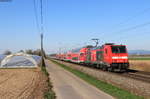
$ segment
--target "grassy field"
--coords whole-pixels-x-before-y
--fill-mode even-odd
[[[129,60],[150,60],[150,57],[129,57]]]
[[[87,74],[82,72],[75,69],[73,69],[63,64],[61,64],[53,60],[51,60],[51,61],[65,69],[71,72],[85,81],[101,90],[117,98],[118,99],[144,99],[143,97],[139,96],[137,96],[125,90],[121,89],[117,87],[107,83],[99,80]]]
[[[132,69],[142,71],[150,72],[150,56],[148,55],[131,55],[133,56],[129,56],[130,69]]]
[[[129,55],[129,60],[150,60],[150,55]]]
[[[150,60],[131,60],[129,61],[130,65],[130,69],[132,69],[142,71],[150,72]]]

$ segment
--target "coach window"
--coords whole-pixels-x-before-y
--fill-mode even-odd
[[[85,53],[80,53],[80,56],[83,56],[84,54]]]

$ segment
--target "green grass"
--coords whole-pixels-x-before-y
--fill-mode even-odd
[[[150,60],[149,56],[148,58],[146,57],[145,57],[130,57],[129,60]]]
[[[52,90],[52,86],[53,88],[51,81],[50,83],[49,74],[46,69],[46,67],[42,66],[41,66],[41,69],[46,76],[48,77],[47,81],[48,85],[48,89],[44,94],[44,99],[56,99],[56,97],[54,91]]]
[[[53,60],[51,60],[51,61],[65,69],[71,72],[85,81],[101,90],[117,98],[118,99],[144,99],[143,97],[139,96],[137,96],[125,90],[121,89],[117,87],[107,83],[99,80],[94,77],[91,76],[78,70],[71,68],[63,64],[57,62]]]
[[[42,66],[41,65],[41,69],[46,76],[49,77],[49,73],[47,72],[46,67]]]

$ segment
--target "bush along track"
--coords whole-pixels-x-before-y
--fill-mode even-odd
[[[51,60],[52,62],[71,72],[85,81],[90,84],[103,91],[113,96],[118,99],[144,99],[144,97],[138,96],[131,93],[125,90],[112,85],[105,82],[101,81],[96,78],[89,75],[78,70],[72,68],[60,63],[55,61],[56,60]]]
[[[48,87],[46,92],[44,94],[44,99],[56,99],[56,97],[54,91],[52,89],[53,87],[51,82],[50,81],[49,74],[46,69],[46,67],[42,66],[41,65],[41,69],[43,72],[47,77],[47,81],[46,81],[48,85],[46,86]]]

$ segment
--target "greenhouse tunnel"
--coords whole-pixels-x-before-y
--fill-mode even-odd
[[[31,55],[23,53],[15,53],[17,54],[12,54],[7,56],[3,55],[0,56],[0,68],[34,68],[39,66],[41,61],[41,57],[36,55]]]

